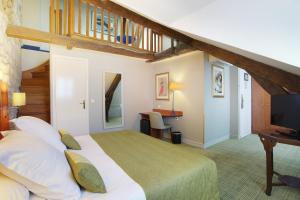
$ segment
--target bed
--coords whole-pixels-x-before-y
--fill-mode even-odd
[[[129,130],[115,132],[99,133],[74,137],[81,146],[81,150],[73,150],[89,160],[96,168],[101,175],[105,184],[107,192],[103,194],[101,193],[94,193],[83,190],[80,191],[80,199],[85,200],[149,200],[172,200],[176,199],[193,200],[210,200],[219,199],[219,195],[217,183],[217,173],[215,163],[211,160],[202,155],[200,150],[186,145],[174,145],[170,143],[156,139],[138,132]],[[30,199],[34,200],[43,199],[36,195],[31,194]],[[6,137],[0,143],[0,159],[3,153],[1,146]],[[64,155],[62,149],[62,152],[55,153]],[[0,160],[0,166],[4,163]],[[30,130],[26,130],[27,135]],[[42,137],[46,137],[44,132]],[[42,129],[45,132],[45,128]]]
[[[200,199],[207,199],[211,200],[219,198],[217,183],[217,173],[215,163],[211,160],[201,155],[199,150],[189,147],[181,145],[180,146],[171,144],[134,131],[122,131],[116,132],[92,134],[91,136],[104,151],[135,181],[143,188],[147,200],[161,200],[184,199],[189,199],[193,200]]]

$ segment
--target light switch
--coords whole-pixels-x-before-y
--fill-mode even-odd
[[[95,103],[95,100],[93,99],[91,99],[91,103]]]

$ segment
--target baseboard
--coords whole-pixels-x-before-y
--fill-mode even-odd
[[[190,139],[184,138],[182,138],[182,143],[196,147],[203,148],[203,144]],[[171,139],[171,135],[168,133],[164,133],[163,136],[164,134],[164,138],[169,139]]]
[[[203,144],[199,142],[196,142],[196,141],[185,138],[182,138],[182,143],[190,145],[196,147],[203,148]]]
[[[205,149],[215,144],[219,143],[228,139],[230,139],[230,135],[226,135],[226,136],[221,137],[208,142],[204,144],[204,147]]]

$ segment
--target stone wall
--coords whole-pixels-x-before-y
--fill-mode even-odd
[[[0,71],[2,71],[3,76],[3,80],[7,82],[9,87],[9,102],[11,102],[12,93],[19,90],[21,79],[21,40],[7,37],[6,33],[6,28],[8,24],[21,25],[22,15],[21,17],[22,0],[0,0]],[[16,109],[10,109],[10,118],[14,118],[16,113]]]

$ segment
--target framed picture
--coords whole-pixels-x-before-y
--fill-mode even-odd
[[[213,97],[224,97],[225,90],[224,77],[224,68],[220,66],[214,65],[212,65],[212,93]]]
[[[169,100],[169,74],[168,72],[166,73],[156,74],[156,87],[155,85],[156,91],[156,99],[159,100]]]
[[[249,74],[248,73],[244,73],[244,81],[249,81]]]

